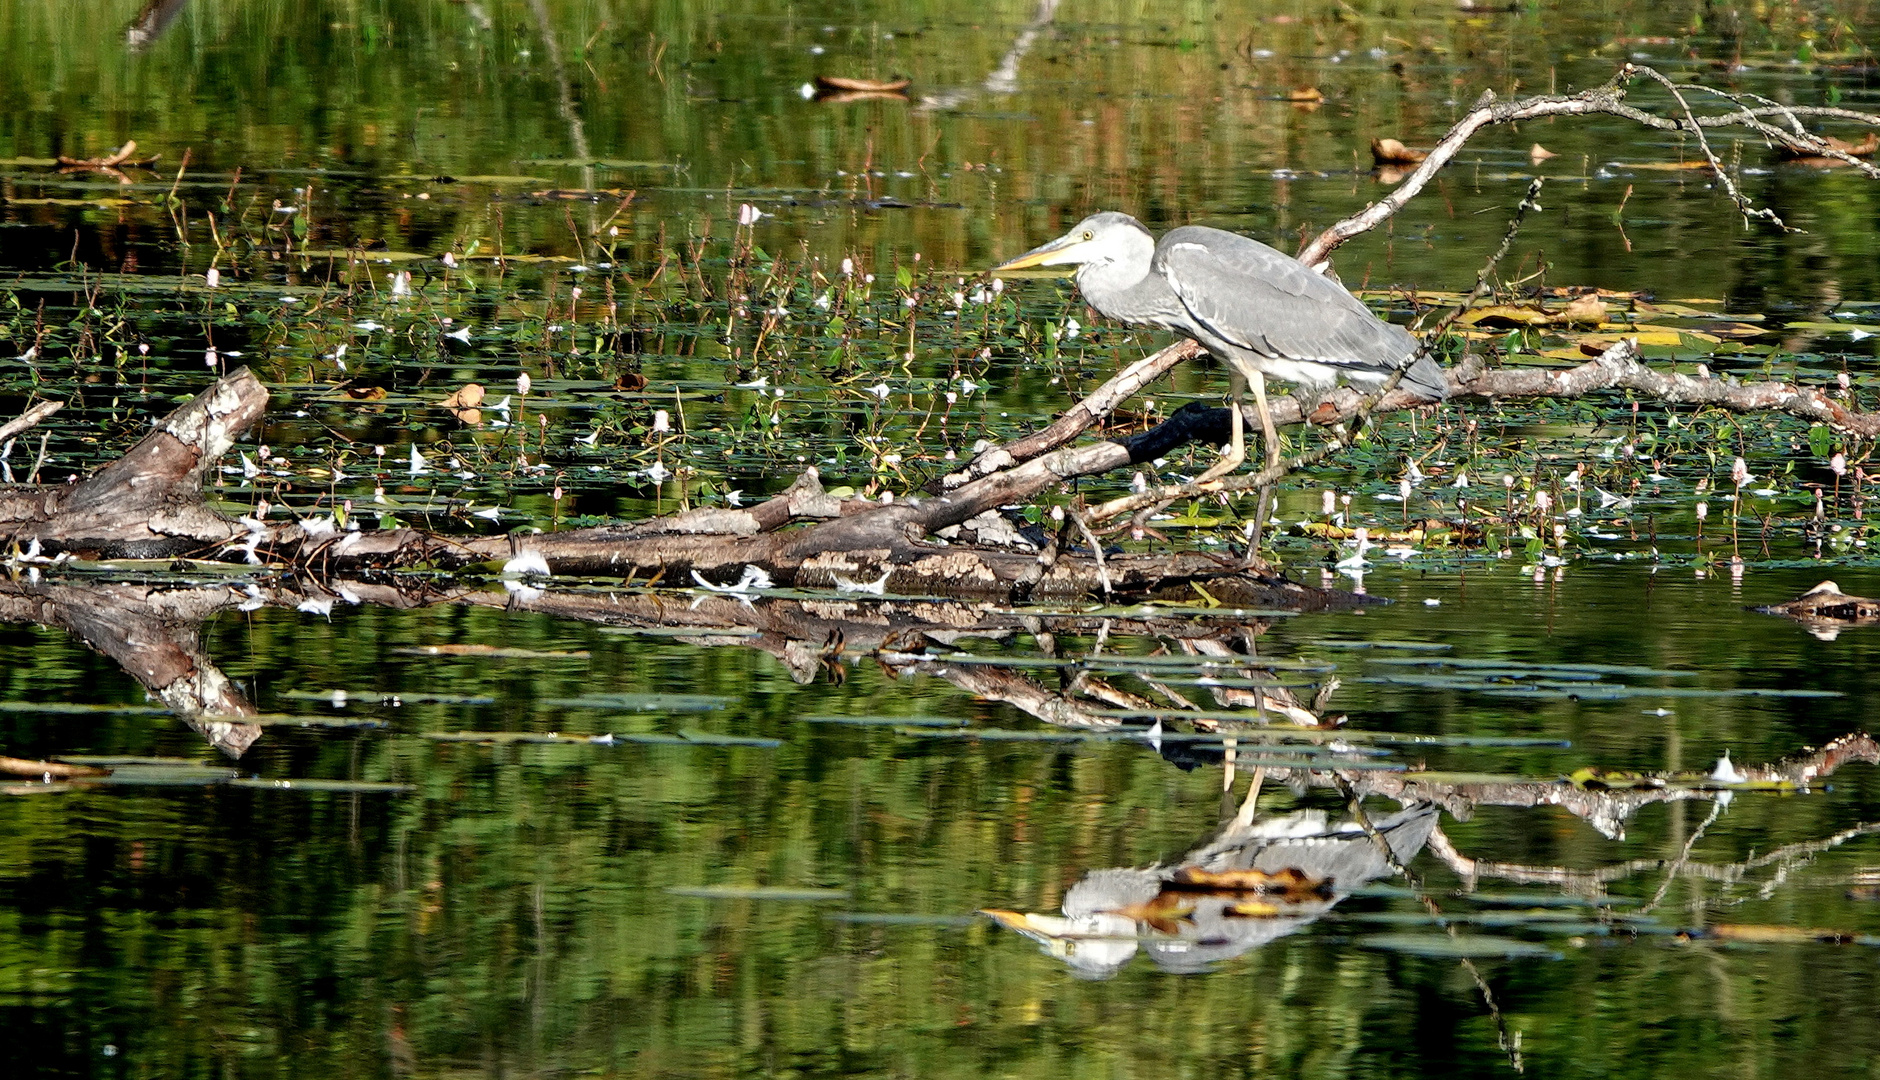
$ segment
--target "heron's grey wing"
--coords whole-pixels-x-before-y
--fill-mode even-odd
[[[1261,355],[1361,368],[1394,368],[1417,347],[1415,339],[1402,329],[1379,319],[1344,288],[1267,245],[1226,231],[1186,226],[1168,233],[1156,250],[1155,265],[1198,325],[1229,343]]]

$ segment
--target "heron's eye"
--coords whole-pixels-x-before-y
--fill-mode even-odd
[[[1094,234],[1090,231],[1085,231],[1082,235],[1082,240],[1087,242],[1092,240],[1094,238]]]

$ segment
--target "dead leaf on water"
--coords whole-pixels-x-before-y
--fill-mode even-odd
[[[1607,305],[1596,295],[1588,295],[1575,298],[1568,303],[1564,310],[1560,312],[1557,321],[1566,325],[1599,325],[1606,321]]]
[[[1862,158],[1873,156],[1880,147],[1880,132],[1869,131],[1861,142],[1855,143],[1833,136],[1819,136],[1828,148],[1853,157]],[[1846,164],[1836,159],[1813,154],[1784,144],[1778,146],[1778,154],[1787,159],[1808,162],[1830,162],[1836,164]]]
[[[1290,89],[1284,99],[1296,105],[1309,106],[1316,106],[1324,102],[1324,95],[1316,87],[1307,86]]]
[[[1834,929],[1742,924],[1712,924],[1704,929],[1703,935],[1725,940],[1750,943],[1776,944],[1817,942],[1843,944],[1856,942],[1860,936],[1851,932]]]
[[[1470,326],[1511,327],[1552,325],[1556,320],[1555,315],[1538,306],[1527,305],[1498,304],[1469,310],[1458,322]]]
[[[910,86],[911,80],[905,77],[888,80],[822,75],[818,75],[815,80],[819,87],[835,91],[846,91],[894,94],[904,91]]]
[[[1537,142],[1530,147],[1529,155],[1531,162],[1537,165],[1544,161],[1559,156],[1554,152],[1550,151]]]
[[[1372,137],[1370,143],[1375,165],[1413,165],[1424,161],[1428,156],[1426,151],[1410,148],[1397,139]]]
[[[468,383],[439,402],[443,407],[453,409],[477,407],[485,398],[485,387],[476,383]]]
[[[1295,867],[1269,873],[1256,869],[1222,871],[1216,872],[1197,867],[1181,867],[1170,876],[1167,887],[1173,890],[1215,892],[1244,892],[1328,895],[1331,887],[1329,880],[1311,878]]]
[[[443,644],[437,645],[393,648],[393,652],[409,655],[462,656],[535,659],[540,658],[588,658],[591,654],[586,651],[549,651],[502,647],[478,644]]]
[[[51,777],[63,779],[77,777],[100,777],[110,775],[109,769],[50,761],[31,760],[0,756],[0,772],[29,777]]]
[[[1692,160],[1679,162],[1614,162],[1611,167],[1615,169],[1665,172],[1710,171],[1711,167],[1707,160]]]

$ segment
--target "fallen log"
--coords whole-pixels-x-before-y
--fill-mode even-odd
[[[1064,519],[1054,537],[1026,538],[1000,514],[1001,508],[1030,503],[1070,480],[1142,463],[1191,438],[1217,439],[1227,411],[1190,406],[1161,428],[1129,438],[1070,444],[1133,392],[1190,353],[1184,342],[1125,369],[1045,430],[987,451],[939,485],[940,491],[881,502],[831,497],[812,468],[778,496],[754,507],[695,510],[644,521],[537,535],[455,535],[410,528],[364,529],[326,517],[284,522],[228,517],[206,504],[202,485],[217,461],[265,413],[267,389],[245,368],[230,374],[175,411],[121,458],[80,483],[0,488],[0,537],[29,563],[61,558],[216,558],[297,567],[332,576],[423,567],[451,571],[479,568],[722,588],[759,571],[775,585],[836,591],[1066,601],[1101,595],[1297,610],[1325,606],[1326,594],[1278,579],[1257,561],[1204,552],[1093,552],[1089,532]],[[1453,400],[1580,395],[1623,388],[1667,402],[1750,411],[1780,411],[1858,434],[1880,434],[1880,415],[1856,412],[1822,389],[1657,372],[1642,365],[1629,338],[1575,369],[1484,368],[1475,357],[1451,370]],[[1292,397],[1273,399],[1279,424],[1336,424],[1358,413],[1362,398],[1345,388],[1327,397],[1309,417]],[[1227,493],[1274,480],[1260,474],[1218,479],[1191,494]],[[1430,406],[1395,390],[1373,405],[1370,414]],[[1133,508],[1151,493],[1096,507],[1095,518]]]

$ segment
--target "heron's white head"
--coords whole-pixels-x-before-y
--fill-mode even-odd
[[[1142,224],[1131,216],[1117,212],[1106,211],[1087,217],[1066,234],[992,269],[994,273],[1045,266],[1075,265],[1081,270],[1115,264],[1140,263],[1142,271],[1146,272],[1154,247],[1154,238]]]

